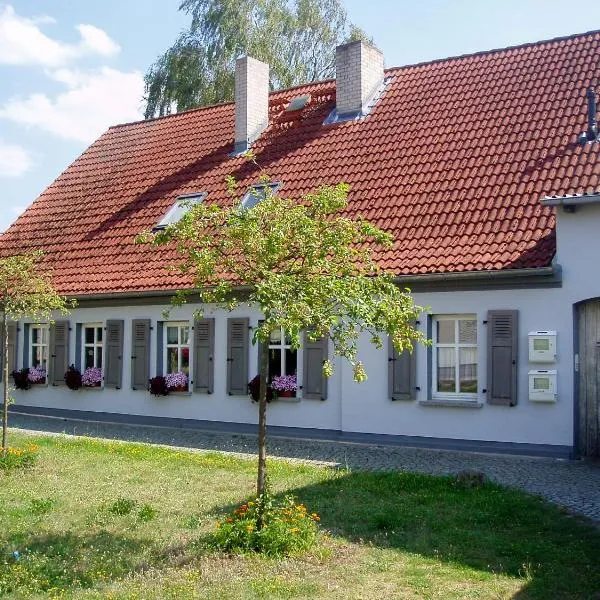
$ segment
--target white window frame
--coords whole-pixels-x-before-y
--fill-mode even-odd
[[[191,341],[191,327],[189,321],[168,321],[163,324],[164,333],[163,342],[163,372],[165,376],[170,372],[168,369],[168,348],[178,348],[178,370],[175,372],[184,372],[182,369],[182,355],[181,351],[184,347],[188,349],[188,380],[190,379],[192,370]],[[167,327],[178,327],[178,340],[177,344],[172,344],[168,343]],[[188,340],[186,344],[181,343],[183,326],[188,329]]]
[[[101,367],[103,374],[104,372],[105,358],[103,353],[104,351],[104,343],[105,335],[103,323],[98,322],[96,323],[83,323],[81,328],[82,336],[82,351],[81,362],[82,372],[84,372],[86,368],[86,350],[89,348],[93,348],[94,355],[93,362],[93,366],[96,367],[98,363],[98,356],[101,355]],[[94,328],[94,343],[86,343],[86,330]],[[98,341],[97,331],[99,328],[102,332],[102,339]]]
[[[460,391],[460,348],[474,348],[476,352],[477,380],[477,386],[479,386],[481,371],[479,367],[479,358],[478,354],[479,346],[479,333],[477,330],[477,315],[473,314],[441,314],[432,316],[432,371],[430,375],[431,379],[432,398],[444,400],[465,400],[476,401],[478,398],[478,391],[472,393],[464,392],[460,392],[438,391],[438,381],[437,348],[455,348],[455,379],[456,389]],[[455,321],[455,339],[454,343],[438,343],[437,336],[437,323],[440,321]],[[475,321],[477,339],[477,343],[473,344],[459,342],[459,331],[458,322],[461,321]]]
[[[269,338],[268,350],[281,350],[280,361],[280,370],[281,374],[285,374],[285,359],[286,350],[294,350],[291,345],[286,343],[285,335],[286,333],[283,327],[281,327],[280,332],[281,336],[280,343],[272,343]],[[298,365],[298,349],[295,349],[296,353],[296,375],[297,377]],[[272,379],[272,374],[269,373],[269,379]]]
[[[42,349],[42,355],[45,355],[46,363],[45,370],[48,375],[49,361],[49,325],[46,323],[31,323],[29,326],[29,337],[28,341],[29,347],[29,356],[28,358],[30,367],[34,367],[35,348],[45,348],[45,354]],[[46,343],[34,343],[33,338],[33,329],[38,329],[42,332],[42,340],[45,332],[46,338]]]

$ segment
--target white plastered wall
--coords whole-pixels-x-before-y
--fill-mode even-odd
[[[558,210],[557,242],[557,261],[563,268],[563,287],[556,288],[442,292],[415,294],[415,302],[431,308],[432,314],[475,314],[478,322],[478,400],[483,404],[481,408],[434,407],[421,405],[428,395],[428,364],[426,347],[416,348],[418,397],[413,401],[391,401],[388,397],[387,348],[377,350],[365,341],[359,351],[370,378],[363,384],[353,383],[351,367],[339,359],[335,360],[336,371],[328,385],[327,401],[274,402],[270,404],[268,419],[272,425],[398,435],[571,446],[573,442],[573,304],[582,300],[600,296],[600,237],[598,233],[600,206],[584,206],[574,214],[565,214]],[[74,310],[70,317],[72,325],[70,349],[71,363],[75,358],[75,322],[96,322],[118,317],[125,320],[123,390],[84,390],[73,392],[63,387],[37,387],[26,392],[14,392],[19,404],[55,408],[243,423],[256,423],[257,407],[245,396],[227,396],[226,391],[226,321],[228,317],[249,316],[251,326],[258,322],[259,312],[241,308],[231,313],[216,311],[206,315],[215,317],[215,391],[213,395],[195,394],[155,398],[145,391],[130,390],[131,319],[152,318],[151,375],[156,371],[156,324],[165,306],[134,306],[125,308],[83,308]],[[487,405],[483,391],[486,387],[486,312],[493,309],[519,310],[518,405],[513,407]],[[555,368],[558,372],[558,399],[556,403],[535,403],[528,400],[528,370],[536,368]],[[528,331],[557,330],[557,358],[556,365],[536,365],[528,362]],[[172,310],[171,320],[192,320],[194,306]],[[257,348],[250,346],[249,377],[257,372]],[[19,362],[22,363],[23,331],[21,326],[19,333]],[[428,318],[423,315],[419,327],[426,331]],[[302,381],[302,360],[299,356],[299,380]]]

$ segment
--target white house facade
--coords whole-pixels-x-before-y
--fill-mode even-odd
[[[358,350],[369,377],[365,383],[354,383],[351,366],[335,356],[327,340],[305,340],[297,351],[288,345],[284,331],[274,332],[270,345],[270,375],[296,375],[298,388],[294,396],[275,398],[268,407],[268,422],[273,431],[289,435],[567,457],[600,455],[600,193],[600,148],[590,87],[600,55],[600,32],[385,71],[379,51],[361,42],[341,47],[337,54],[338,82],[323,82],[267,95],[268,71],[261,62],[244,58],[237,67],[239,106],[229,104],[113,128],[84,153],[0,239],[1,255],[42,247],[60,292],[79,301],[74,311],[50,324],[25,321],[9,325],[9,369],[42,369],[43,379],[15,393],[14,411],[75,418],[175,425],[252,432],[259,412],[247,386],[258,371],[258,352],[251,335],[262,316],[256,308],[240,307],[231,313],[205,306],[200,320],[194,302],[169,310],[171,296],[187,282],[166,269],[176,255],[137,247],[132,240],[141,230],[161,227],[180,214],[182,197],[225,203],[224,176],[233,172],[243,190],[257,184],[259,174],[236,154],[250,147],[284,194],[298,197],[324,182],[350,182],[349,212],[362,214],[393,235],[397,245],[377,259],[427,310],[415,324],[431,342],[399,356],[389,344],[378,350],[363,338]],[[164,396],[149,393],[151,378],[183,372],[186,381]],[[80,372],[97,369],[98,384],[69,389],[64,374],[71,365]],[[325,358],[333,359],[335,374],[325,380],[321,367]],[[358,49],[370,60],[354,60]]]

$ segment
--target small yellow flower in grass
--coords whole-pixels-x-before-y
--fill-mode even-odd
[[[255,528],[251,525],[248,525],[246,528],[248,532],[252,532],[254,529]]]
[[[311,516],[315,521],[320,521],[320,518],[318,514],[316,513],[312,513]]]
[[[38,451],[39,450],[39,446],[35,444],[28,444],[26,448],[28,452],[32,452],[33,453]]]

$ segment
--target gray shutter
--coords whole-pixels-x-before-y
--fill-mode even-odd
[[[406,350],[399,354],[392,343],[392,339],[388,337],[388,395],[391,400],[414,400],[416,397],[416,352],[414,348],[412,352]]]
[[[196,391],[209,394],[213,394],[214,380],[214,334],[215,322],[214,318],[196,319],[194,325],[194,356],[193,389]]]
[[[227,391],[229,395],[246,395],[248,391],[248,364],[249,342],[249,318],[229,318],[227,321]]]
[[[82,369],[82,351],[83,329],[83,323],[76,323],[75,332],[75,356],[74,365],[80,372]]]
[[[64,385],[64,377],[65,373],[68,368],[69,350],[69,321],[57,321],[50,326],[49,346],[50,354],[50,363],[49,382],[53,385]]]
[[[308,399],[316,399],[325,400],[327,397],[327,379],[323,373],[323,365],[328,357],[328,337],[320,338],[314,341],[309,340],[307,332],[304,332],[303,349],[303,370],[302,397]]]
[[[107,320],[106,325],[106,341],[104,379],[104,386],[112,388],[121,389],[122,385],[123,347],[124,320]]]
[[[30,327],[31,327],[29,323],[25,323],[23,326],[24,333],[23,340],[23,368],[30,368],[30,355],[29,357],[30,351],[29,352],[30,344]]]
[[[488,310],[487,324],[487,403],[496,405],[515,406],[517,402],[517,365],[518,329],[518,311],[514,310]]]
[[[132,322],[132,344],[131,367],[131,386],[133,390],[140,389],[144,390],[148,388],[150,360],[150,327],[151,323],[149,319],[134,319]]]
[[[163,346],[164,324],[163,320],[162,321],[157,322],[157,343],[156,366],[156,376],[163,375],[164,368],[163,363],[164,358],[163,355]]]

